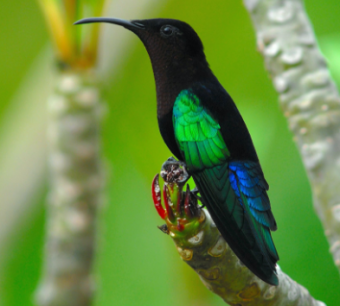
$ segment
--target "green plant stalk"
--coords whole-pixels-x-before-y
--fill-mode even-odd
[[[54,92],[48,101],[49,121],[48,127],[50,188],[48,200],[45,254],[43,273],[37,293],[37,303],[41,306],[86,306],[91,304],[93,298],[94,286],[92,272],[95,243],[96,210],[99,204],[102,185],[102,178],[100,162],[100,139],[99,135],[100,117],[100,94],[95,75],[90,71],[75,72],[71,71],[60,71]]]
[[[204,285],[210,290],[221,297],[227,304],[235,306],[326,306],[323,302],[318,301],[313,298],[306,289],[294,281],[277,266],[279,282],[279,286],[273,286],[264,282],[256,276],[241,262],[222,237],[211,218],[208,211],[197,207],[194,216],[192,214],[188,215],[183,207],[179,210],[177,206],[171,203],[179,203],[178,198],[183,196],[180,192],[181,189],[176,180],[168,183],[165,178],[165,183],[168,187],[168,192],[164,201],[170,203],[169,207],[171,210],[170,217],[167,211],[164,218],[166,225],[159,228],[171,237],[182,260],[188,264],[199,276]],[[155,204],[160,201],[159,195],[154,196]],[[163,178],[168,176],[164,175],[166,170],[162,169]],[[154,189],[156,193],[159,188],[156,184]],[[191,202],[191,207],[198,204]],[[182,227],[178,226],[180,223]]]

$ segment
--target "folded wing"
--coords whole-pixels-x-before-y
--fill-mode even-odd
[[[173,123],[176,141],[189,170],[193,177],[202,197],[203,201],[222,235],[239,258],[251,271],[264,281],[274,285],[278,284],[275,268],[278,256],[269,230],[276,230],[276,223],[270,207],[270,203],[266,192],[268,186],[263,176],[261,168],[258,162],[248,161],[231,161],[230,153],[221,135],[219,124],[200,103],[199,98],[189,90],[183,90],[176,99],[173,112]]]

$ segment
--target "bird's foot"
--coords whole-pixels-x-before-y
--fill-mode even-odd
[[[202,206],[200,207],[205,207],[205,205],[203,203],[201,196],[198,195],[200,192],[196,186],[195,187],[192,191],[191,191],[193,195],[196,199],[202,203]]]
[[[166,226],[162,226],[161,230],[166,233],[175,232],[182,232],[187,228],[194,225],[197,220],[200,222],[202,215],[200,208],[197,202],[197,190],[190,191],[188,183],[186,189],[187,190],[183,191],[183,173],[177,173],[183,168],[175,167],[166,164],[162,169],[163,174],[162,176],[165,182],[162,192],[159,183],[159,175],[157,174],[154,179],[152,185],[152,195],[155,207],[160,217],[166,221]],[[163,207],[161,198],[163,197],[164,207]],[[171,181],[169,183],[165,180]]]
[[[170,157],[167,161],[163,163],[161,171],[161,175],[163,179],[166,183],[177,183],[178,185],[182,185],[182,186],[189,180],[190,176],[186,169],[186,165],[184,162],[178,161],[174,158]]]

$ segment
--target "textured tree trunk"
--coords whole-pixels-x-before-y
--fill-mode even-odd
[[[48,203],[44,271],[37,295],[38,304],[42,306],[80,306],[91,305],[93,294],[93,285],[92,272],[95,242],[96,211],[99,203],[102,184],[102,177],[100,169],[100,140],[99,136],[100,124],[100,98],[98,86],[91,71],[81,72],[61,71],[58,78],[54,92],[48,101],[49,121],[48,128],[50,188]]]

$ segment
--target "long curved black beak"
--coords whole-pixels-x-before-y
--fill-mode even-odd
[[[132,31],[135,29],[145,29],[145,27],[142,23],[131,21],[116,18],[100,17],[95,17],[93,18],[85,18],[78,21],[74,23],[74,25],[92,23],[109,23],[119,25],[124,27]]]

